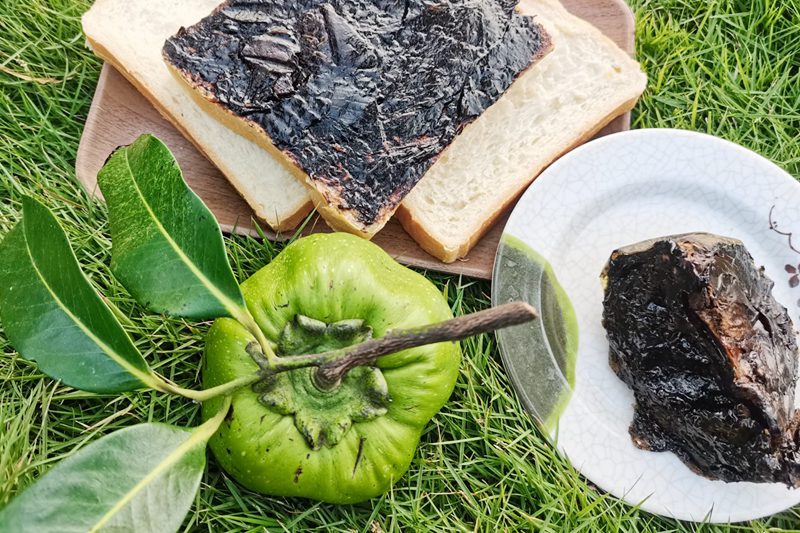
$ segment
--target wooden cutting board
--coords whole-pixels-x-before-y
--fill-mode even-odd
[[[130,143],[143,133],[153,133],[165,141],[175,155],[191,188],[202,198],[215,215],[224,231],[256,236],[252,210],[218,170],[187,140],[120,74],[107,63],[102,70],[77,153],[76,172],[78,178],[90,192],[97,195],[96,175],[108,156],[116,147]],[[372,239],[400,262],[415,267],[485,279],[490,279],[497,246],[507,219],[507,214],[486,234],[465,259],[449,264],[442,263],[422,250],[394,219]],[[624,0],[562,0],[563,4],[572,12],[595,25],[626,51],[634,53],[634,17]],[[616,118],[598,136],[630,129],[630,114]],[[314,217],[304,232],[331,231],[319,217]],[[272,239],[287,238],[290,234],[278,235],[267,231],[267,236]]]

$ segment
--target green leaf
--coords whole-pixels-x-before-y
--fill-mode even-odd
[[[193,430],[156,423],[141,424],[117,431],[92,443],[58,464],[0,511],[0,531],[20,533],[55,533],[101,531],[158,533],[177,531],[194,500],[206,463],[206,443],[218,428],[230,405],[229,398],[217,415]]]
[[[178,165],[168,148],[153,135],[142,135],[133,144],[115,151],[98,175],[98,182],[108,204],[112,241],[112,271],[139,302],[155,311],[195,319],[215,318],[221,316],[236,316],[244,306],[244,300],[227,259],[221,232],[211,212],[185,183]]]
[[[87,391],[105,393],[126,391],[153,385],[155,380],[141,354],[82,272],[63,230],[51,212],[37,200],[27,197],[23,199],[23,219],[6,237],[0,245],[0,319],[12,344],[24,358],[36,361],[43,372],[71,386]]]

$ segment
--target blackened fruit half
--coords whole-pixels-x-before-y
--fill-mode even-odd
[[[270,143],[299,168],[328,204],[366,227],[384,223],[406,195],[460,131],[500,98],[516,78],[551,49],[550,39],[544,29],[531,18],[516,13],[513,0],[229,0],[196,25],[180,31],[166,42],[163,52],[166,61],[201,96],[242,121]]]
[[[767,278],[740,241],[704,233],[696,233],[659,238],[614,251],[603,273],[605,291],[603,320],[610,346],[610,366],[633,391],[637,402],[630,434],[637,447],[655,451],[672,451],[697,473],[723,481],[781,482],[793,487],[799,484],[794,401],[799,356],[793,326],[786,310],[772,295],[773,282]]]

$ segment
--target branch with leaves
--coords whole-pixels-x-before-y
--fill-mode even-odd
[[[536,314],[528,304],[515,303],[412,331],[399,331],[340,350],[280,358],[250,312],[227,259],[222,234],[211,212],[184,182],[179,167],[166,146],[153,136],[144,136],[113,154],[97,178],[107,202],[113,247],[111,270],[136,300],[150,310],[188,319],[234,318],[254,339],[248,349],[260,366],[257,373],[204,390],[184,389],[153,372],[111,309],[86,278],[58,220],[45,206],[30,197],[23,198],[23,218],[0,243],[0,317],[9,339],[23,357],[37,362],[43,373],[78,389],[102,394],[149,389],[201,401],[223,397],[222,408],[198,428],[189,429],[154,423],[137,425],[105,436],[64,460],[0,511],[0,531],[126,530],[149,531],[176,531],[190,508],[205,466],[205,445],[219,427],[228,410],[231,393],[272,375],[307,367],[316,367],[319,387],[333,387],[356,366],[375,364],[379,357],[415,346],[455,340],[535,319]]]

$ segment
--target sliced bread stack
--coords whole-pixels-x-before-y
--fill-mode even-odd
[[[537,64],[523,73],[499,100],[462,131],[406,197],[396,214],[407,231],[425,250],[447,263],[464,256],[498,217],[545,167],[565,152],[591,137],[612,119],[631,108],[645,88],[647,81],[638,64],[594,27],[567,12],[557,0],[522,0],[519,9],[523,14],[535,16],[552,37],[553,50]],[[181,28],[195,23],[215,9],[218,0],[98,0],[83,18],[84,31],[92,48],[133,82],[154,104],[215,163],[260,216],[275,229],[288,229],[307,213],[310,205],[307,191],[284,165],[259,146],[228,129],[200,107],[195,98],[169,71],[160,54],[165,40]]]

